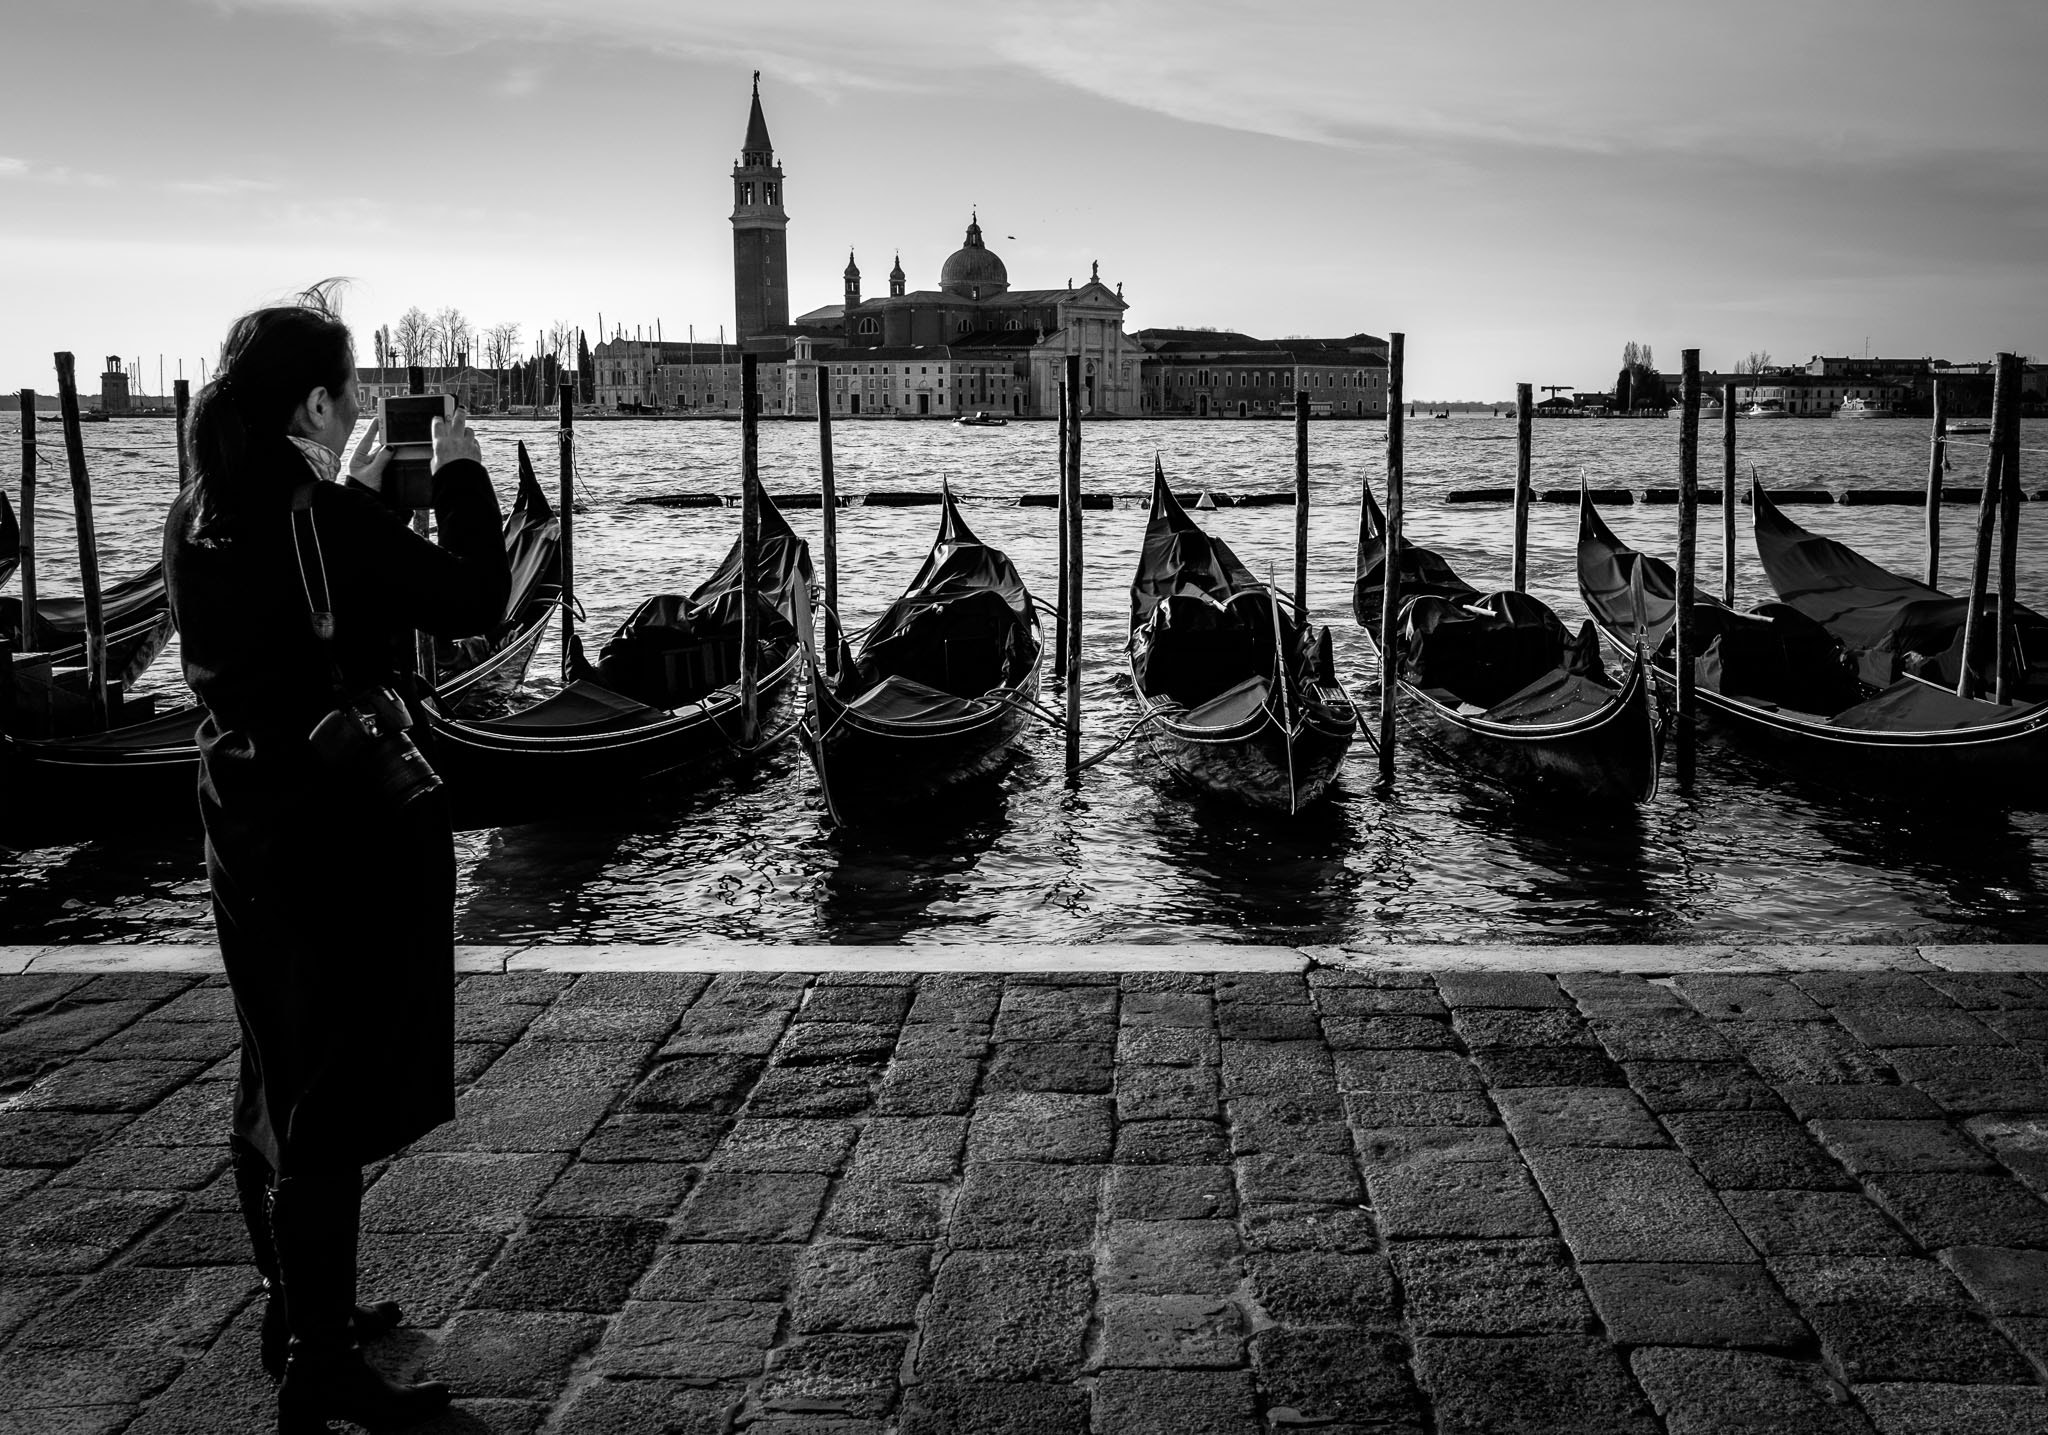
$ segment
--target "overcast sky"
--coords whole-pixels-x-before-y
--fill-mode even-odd
[[[235,313],[330,274],[354,276],[347,316],[363,337],[410,306],[458,306],[476,322],[619,324],[708,339],[733,322],[728,187],[756,67],[786,186],[793,313],[836,300],[849,246],[876,293],[898,249],[913,287],[931,287],[975,206],[1016,287],[1055,287],[1099,264],[1131,304],[1126,326],[1213,325],[1269,336],[1407,331],[1411,395],[1504,398],[1517,380],[1606,387],[1627,339],[1651,344],[1666,371],[1693,345],[1714,368],[1761,348],[1783,362],[1826,351],[1979,358],[2001,348],[2048,353],[2048,5],[2038,0],[1858,0],[1858,4],[1384,5],[1365,0],[1295,0],[1284,8],[1195,0],[897,0],[879,7],[801,0],[749,7],[643,0],[29,0],[9,9],[0,50],[0,387],[54,389],[51,351],[74,349],[89,380],[109,352],[195,374]]]

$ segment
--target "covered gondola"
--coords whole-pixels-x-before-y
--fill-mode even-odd
[[[1356,728],[1356,709],[1335,674],[1329,633],[1284,610],[1271,586],[1256,579],[1227,546],[1193,523],[1155,465],[1155,481],[1145,539],[1133,585],[1128,655],[1132,691],[1141,711],[1140,739],[1158,764],[1200,790],[1266,811],[1295,813],[1323,794],[1334,780]]]
[[[2009,705],[1959,698],[1952,690],[1910,672],[1878,683],[1862,680],[1869,648],[1852,649],[1815,616],[1790,602],[1773,601],[1741,614],[1704,592],[1695,593],[1694,614],[1699,655],[1694,661],[1698,711],[1705,725],[1801,776],[1855,792],[2039,807],[2048,800],[2048,701]],[[1577,570],[1582,598],[1607,641],[1627,653],[1640,641],[1652,651],[1655,680],[1667,692],[1675,687],[1676,582],[1670,565],[1625,546],[1587,501],[1582,500]],[[1813,590],[1848,593],[1853,575],[1884,574],[1845,546],[1829,543],[1830,550],[1808,546]],[[1836,620],[1866,631],[1855,604],[1843,604]],[[1769,501],[1759,490],[1755,508],[1761,528]],[[1841,581],[1829,586],[1817,576],[1832,564]]]
[[[1955,690],[1961,677],[1963,628],[1969,602],[1877,565],[1844,544],[1810,532],[1786,516],[1759,482],[1753,484],[1754,537],[1761,565],[1777,598],[1827,630],[1854,664],[1858,680],[1870,688],[1884,688],[1911,674]],[[2017,689],[2026,697],[2048,697],[2048,619],[2021,605],[2015,615]],[[1978,629],[1984,643],[1976,655],[1980,690],[1991,688],[1991,673],[1982,670],[1993,651],[1988,621]],[[1994,619],[1994,600],[1986,598],[1979,617]]]
[[[107,731],[62,737],[2,739],[25,806],[60,801],[81,810],[118,811],[130,814],[197,816],[193,802],[199,762],[196,733],[205,713],[193,702],[159,713],[145,701],[135,720],[122,722]],[[438,644],[438,700],[451,711],[486,696],[502,698],[516,689],[561,597],[560,527],[520,445],[521,474],[517,500],[504,525],[504,540],[513,578],[504,621],[493,636],[466,644]]]
[[[643,602],[602,646],[595,666],[573,657],[574,679],[553,695],[521,711],[494,719],[463,719],[430,702],[414,734],[449,789],[459,824],[492,825],[617,800],[637,783],[668,774],[708,773],[759,748],[747,732],[740,683],[740,634],[743,593],[740,543],[738,539],[714,573],[689,595],[663,594]],[[760,497],[760,555],[756,573],[759,713],[771,721],[785,707],[810,638],[812,569],[807,548],[764,492]]]
[[[19,567],[21,552],[21,534],[18,520],[12,505],[3,491],[0,491],[0,585],[4,585]]]
[[[813,673],[813,702],[799,732],[837,820],[922,802],[1001,770],[1028,720],[1038,686],[1043,643],[1036,606],[1015,566],[1002,551],[982,543],[964,522],[948,486],[943,493],[940,526],[932,548],[908,587],[867,634],[858,652],[846,651],[832,680]]]
[[[517,498],[504,526],[504,542],[512,581],[502,620],[491,633],[467,639],[436,642],[436,692],[443,705],[455,711],[485,703],[508,701],[521,685],[532,656],[560,602],[562,590],[561,525],[535,473],[523,440],[517,447],[518,475]]]
[[[45,735],[76,729],[88,713],[84,597],[37,598],[34,615],[25,615],[20,595],[0,596],[0,648],[10,648],[15,655],[5,678],[11,690],[0,698],[0,728]],[[102,613],[108,680],[126,685],[138,679],[163,650],[174,632],[160,561],[137,575],[102,590]]]
[[[1546,603],[1526,593],[1505,591],[1484,595],[1463,580],[1439,553],[1401,539],[1398,562],[1400,596],[1398,674],[1401,688],[1425,718],[1437,744],[1458,760],[1510,787],[1552,796],[1611,803],[1647,802],[1657,792],[1659,760],[1657,724],[1646,663],[1638,652],[1629,654],[1625,679],[1617,685],[1601,662],[1598,637],[1590,621],[1574,636]],[[1369,488],[1363,498],[1353,602],[1355,616],[1378,651],[1385,578],[1386,523]]]

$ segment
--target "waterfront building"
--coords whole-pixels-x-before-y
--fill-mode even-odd
[[[1262,340],[1235,331],[1159,328],[1139,331],[1133,336],[1144,351],[1142,412],[1164,416],[1215,417],[1275,417],[1293,414],[1295,392],[1308,390],[1312,415],[1319,416],[1385,417],[1386,409],[1387,342],[1364,332],[1347,338]]]
[[[657,341],[622,337],[598,343],[592,350],[595,379],[592,398],[602,411],[737,414],[741,408],[743,350],[737,345],[682,341]],[[786,378],[781,354],[760,355],[757,374],[764,412],[784,412],[782,394]]]
[[[942,265],[935,288],[910,290],[899,257],[889,276],[888,294],[863,298],[858,263],[851,254],[843,279],[843,303],[801,315],[793,329],[866,356],[847,360],[865,367],[901,366],[901,351],[946,349],[979,401],[966,405],[955,387],[945,391],[945,413],[997,407],[1012,415],[1056,413],[1065,360],[1071,354],[1082,358],[1083,413],[1124,414],[1137,412],[1141,351],[1122,330],[1127,304],[1120,291],[1104,282],[1094,264],[1087,282],[1042,289],[1012,289],[1004,260],[988,247],[975,212],[959,247]]]
[[[1150,343],[1123,331],[1128,302],[1092,262],[1087,281],[1050,288],[1013,289],[1006,263],[989,245],[974,211],[959,247],[942,263],[935,286],[913,290],[897,254],[882,294],[865,296],[857,257],[851,251],[841,278],[841,302],[811,309],[790,321],[783,177],[769,137],[756,72],[742,154],[732,173],[736,343],[728,347],[613,337],[595,347],[593,396],[600,409],[630,412],[721,413],[740,409],[740,352],[756,352],[764,413],[814,414],[822,369],[834,415],[955,417],[985,410],[1013,416],[1056,415],[1068,358],[1080,359],[1082,414],[1275,415],[1292,412],[1294,390],[1306,387],[1317,415],[1385,415],[1386,342],[1366,333],[1339,339],[1263,340],[1199,330],[1152,330]]]

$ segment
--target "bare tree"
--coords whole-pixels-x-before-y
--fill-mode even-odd
[[[393,340],[399,363],[406,366],[424,365],[429,362],[433,325],[432,319],[419,307],[413,306],[402,315],[393,334]]]
[[[556,320],[549,324],[546,334],[548,353],[559,358],[570,350],[576,336],[576,326],[568,321]]]
[[[471,322],[459,309],[449,306],[440,310],[434,317],[434,325],[438,335],[442,365],[453,366],[461,362],[472,344],[474,332]]]
[[[499,322],[482,331],[481,340],[486,362],[496,373],[500,383],[504,382],[511,367],[517,360],[521,348],[522,330],[520,325],[510,322]],[[507,401],[501,397],[500,403]]]
[[[1639,361],[1643,369],[1654,373],[1656,369],[1652,345],[1645,343],[1640,346],[1639,355]]]
[[[1642,347],[1632,339],[1625,342],[1622,354],[1622,368],[1627,369],[1633,369],[1642,363]]]

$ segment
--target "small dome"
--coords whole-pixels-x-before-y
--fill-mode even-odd
[[[977,214],[967,228],[963,247],[952,254],[944,263],[940,272],[939,287],[944,292],[985,298],[1006,292],[1008,287],[1007,270],[999,257],[985,247]]]
[[[900,254],[898,254],[893,267],[888,278],[899,283],[907,279],[902,267],[900,261]]]
[[[849,261],[844,272],[844,276],[850,278],[857,278],[860,273],[854,257],[854,252],[849,250]]]

